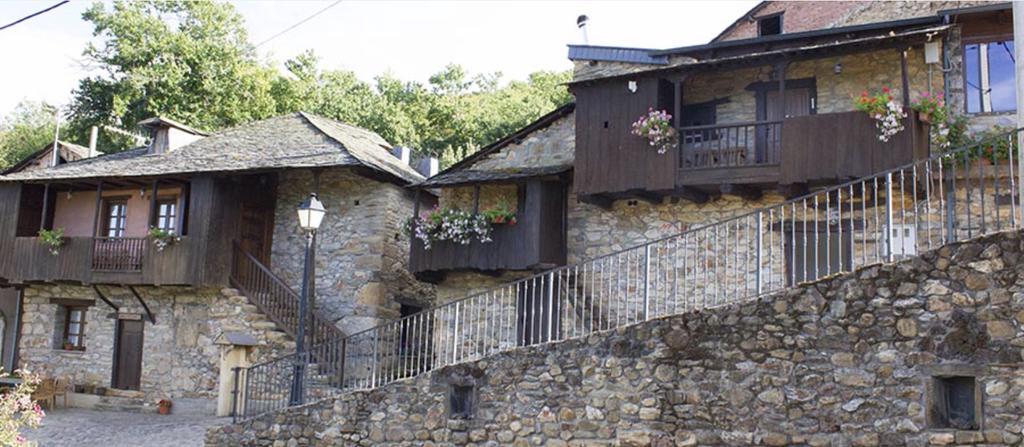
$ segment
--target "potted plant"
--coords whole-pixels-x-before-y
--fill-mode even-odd
[[[154,227],[151,227],[148,236],[152,239],[157,251],[161,252],[169,246],[181,241],[181,237],[172,231]]]
[[[507,203],[500,203],[494,208],[488,209],[482,213],[486,220],[492,225],[501,224],[515,225],[518,222],[515,214],[510,208]]]
[[[158,413],[162,415],[170,415],[173,403],[170,399],[160,399],[158,402]]]
[[[490,242],[491,224],[483,215],[472,213],[455,208],[436,208],[422,213],[418,218],[410,219],[405,226],[407,234],[422,241],[425,249],[429,250],[435,241],[451,241],[465,246],[475,240],[482,242]]]
[[[664,154],[670,149],[677,146],[678,142],[678,132],[671,124],[672,116],[667,111],[650,108],[648,112],[632,124],[632,133],[648,140],[650,146],[656,148],[659,154]]]
[[[41,229],[38,234],[39,241],[42,245],[46,246],[48,251],[56,257],[59,253],[60,249],[66,242],[63,228],[56,228],[52,230]]]
[[[879,141],[886,142],[905,128],[902,119],[908,117],[902,105],[894,99],[888,87],[883,87],[882,92],[871,94],[866,91],[862,92],[861,96],[855,99],[855,109],[866,113],[875,120]]]

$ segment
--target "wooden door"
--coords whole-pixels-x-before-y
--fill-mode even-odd
[[[117,389],[132,390],[140,390],[143,346],[144,321],[119,319],[117,323],[115,343],[115,348],[112,387]]]
[[[785,101],[783,114],[780,115],[778,100],[779,94],[777,90],[767,90],[759,99],[760,103],[758,108],[764,120],[771,121],[780,121],[788,117],[804,116],[812,114],[812,99],[814,94],[811,88],[807,87],[794,88],[790,87],[785,90]],[[758,162],[781,159],[781,126],[761,126],[758,130],[756,157]]]
[[[239,242],[243,250],[256,258],[264,265],[269,267],[269,262],[273,224],[273,209],[268,209],[264,207],[242,204],[240,215]]]

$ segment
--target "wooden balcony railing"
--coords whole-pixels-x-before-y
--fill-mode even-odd
[[[697,169],[768,165],[778,164],[781,156],[781,137],[782,121],[760,121],[756,122],[733,123],[684,127],[679,129],[681,146],[680,169]]]
[[[194,283],[198,256],[194,242],[191,238],[185,237],[161,251],[156,250],[148,238],[112,238],[68,237],[55,255],[35,237],[15,237],[0,242],[0,277],[18,281],[75,281],[85,283],[109,283],[139,285],[190,285]]]
[[[99,271],[128,272],[141,271],[148,241],[146,238],[117,238],[103,237],[94,239],[92,262],[92,269]]]

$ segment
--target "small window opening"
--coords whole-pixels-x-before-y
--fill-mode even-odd
[[[449,409],[449,417],[455,419],[468,419],[472,417],[473,406],[474,387],[467,385],[452,385],[450,390]]]
[[[782,14],[771,16],[758,19],[758,32],[759,36],[777,35],[782,33]]]
[[[930,416],[929,420],[931,428],[967,430],[978,430],[980,426],[978,419],[978,410],[979,404],[976,391],[976,381],[974,377],[957,376],[953,377],[934,377],[931,393]]]

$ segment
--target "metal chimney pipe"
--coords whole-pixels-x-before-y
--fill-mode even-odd
[[[582,34],[583,42],[584,45],[589,45],[589,40],[587,30],[587,25],[589,20],[588,16],[584,15],[580,15],[577,19],[577,27],[581,30]]]
[[[59,162],[59,137],[60,115],[60,107],[55,107],[55,130],[52,151],[52,156],[50,166],[53,167],[57,166]]]
[[[88,159],[94,157],[98,154],[96,150],[98,137],[98,126],[92,126],[90,132],[89,147],[89,151],[87,155]]]

